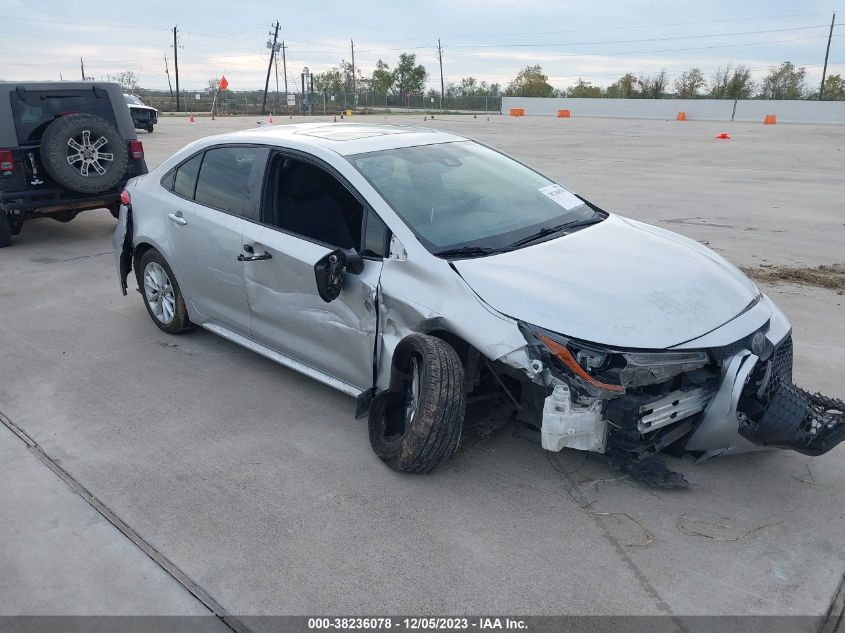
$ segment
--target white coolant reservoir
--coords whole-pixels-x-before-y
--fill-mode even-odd
[[[544,449],[557,452],[566,447],[585,451],[604,452],[606,446],[607,422],[602,419],[601,401],[597,401],[588,407],[575,407],[571,401],[570,390],[566,384],[560,383],[554,387],[552,394],[545,399],[541,432],[541,445]]]

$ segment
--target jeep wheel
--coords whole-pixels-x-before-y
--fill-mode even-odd
[[[154,249],[150,249],[142,256],[136,271],[139,286],[148,312],[156,325],[162,330],[171,334],[179,334],[194,328],[188,317],[187,311],[181,291],[171,269],[159,252]]]
[[[11,222],[4,210],[0,209],[0,248],[11,246],[11,239],[12,235]]]
[[[429,473],[453,455],[459,444],[465,409],[465,383],[463,366],[455,350],[440,338],[413,333],[401,341],[394,352],[390,390],[377,396],[371,407],[369,419],[369,433],[371,446],[381,460],[394,470],[418,473]]]
[[[70,190],[82,193],[98,193],[116,187],[125,174],[128,163],[128,148],[117,130],[102,118],[87,114],[72,114],[58,118],[48,125],[42,136],[41,155],[46,170],[58,184]]]

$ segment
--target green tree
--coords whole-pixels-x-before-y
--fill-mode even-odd
[[[609,98],[633,98],[638,96],[638,81],[633,74],[628,73],[606,88],[605,92],[605,96]]]
[[[331,94],[336,94],[344,92],[345,88],[345,79],[343,74],[336,66],[329,70],[313,75],[313,84],[315,92]]]
[[[641,76],[638,82],[641,89],[641,94],[643,98],[660,99],[664,96],[668,82],[666,71],[662,70],[660,73],[650,76]]]
[[[379,59],[373,72],[370,79],[370,89],[375,93],[380,94],[384,94],[392,90],[394,82],[393,75],[388,66],[383,60]]]
[[[700,91],[705,87],[706,82],[700,69],[693,68],[683,73],[675,80],[673,85],[677,97],[681,99],[692,99],[698,97]]]
[[[393,89],[400,94],[413,93],[413,94],[425,92],[425,83],[428,77],[428,73],[424,66],[416,64],[416,54],[402,53],[399,58],[397,66],[393,72]]]
[[[574,86],[569,87],[565,92],[565,96],[573,98],[597,98],[602,97],[602,90],[599,86],[594,86],[589,82],[579,78]]]
[[[711,78],[709,89],[709,97],[719,99],[747,99],[753,97],[757,89],[756,85],[751,79],[751,72],[746,66],[740,65],[733,69],[729,64],[724,69],[720,66]]]
[[[553,87],[548,83],[548,77],[543,73],[540,65],[528,66],[521,70],[508,86],[505,94],[509,96],[534,97],[550,97],[554,95],[555,91]]]
[[[769,99],[801,99],[806,91],[805,81],[806,71],[804,67],[796,68],[792,63],[787,61],[776,67],[769,67],[769,73],[762,82],[761,97]]]
[[[826,78],[824,86],[823,100],[840,101],[845,100],[845,82],[842,77],[843,76],[836,74],[838,75],[830,75]],[[818,99],[818,93],[814,93],[813,98]]]

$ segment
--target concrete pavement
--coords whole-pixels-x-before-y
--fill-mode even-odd
[[[82,483],[234,614],[376,613],[689,614],[825,615],[845,573],[841,528],[845,503],[845,448],[816,459],[788,452],[751,454],[694,465],[689,458],[670,463],[694,484],[680,493],[647,489],[573,450],[551,455],[507,428],[470,447],[430,477],[403,476],[385,468],[369,449],[365,423],[353,421],[354,400],[203,331],[170,338],[152,324],[137,293],[119,295],[109,239],[114,223],[106,211],[86,212],[70,224],[33,221],[12,248],[0,251],[0,408]],[[713,145],[713,124],[672,125],[644,121],[454,118],[433,123],[496,143],[610,209],[705,240],[737,263],[818,264],[840,261],[845,248],[842,171],[832,164],[844,142],[842,129],[781,125],[765,138],[762,126],[734,126],[735,145]],[[845,395],[843,297],[830,290],[784,285],[765,288],[793,320],[797,383],[834,394]],[[153,164],[189,140],[219,129],[247,127],[253,120],[164,120],[154,134],[141,137]],[[37,504],[15,521],[39,534]],[[15,604],[38,611],[50,598],[43,594]],[[818,622],[800,620],[812,631]],[[18,556],[37,556],[24,547]]]

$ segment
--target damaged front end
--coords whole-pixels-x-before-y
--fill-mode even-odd
[[[766,338],[767,325],[729,347],[700,350],[645,351],[607,348],[569,338],[520,322],[536,374],[540,374],[543,383],[542,410],[535,412],[541,420],[541,446],[552,451],[570,448],[603,454],[613,467],[635,474],[648,472],[648,480],[659,485],[687,485],[681,476],[662,467],[655,478],[653,456],[665,449],[692,450],[704,456],[751,450],[756,446],[787,448],[812,455],[823,454],[845,439],[842,401],[805,393],[791,383],[792,347],[789,335],[776,346]],[[700,440],[698,431],[707,426],[730,431],[743,446],[739,448],[724,441],[724,433],[708,445]],[[689,439],[698,436],[695,448],[688,446]]]
[[[792,383],[792,342],[789,338],[771,353],[759,358],[751,373],[741,394],[737,409],[739,433],[749,441],[759,446],[788,449],[812,456],[824,454],[845,440],[845,403],[841,400],[807,392]]]

